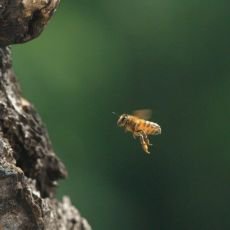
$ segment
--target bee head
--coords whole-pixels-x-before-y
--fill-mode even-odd
[[[117,122],[117,125],[121,127],[125,125],[128,119],[128,114],[122,114],[119,118]]]

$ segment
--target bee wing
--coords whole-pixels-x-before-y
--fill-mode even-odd
[[[139,118],[146,120],[150,119],[152,115],[152,110],[148,109],[143,109],[139,110],[136,110],[132,112],[133,115]]]

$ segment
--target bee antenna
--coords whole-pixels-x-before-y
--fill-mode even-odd
[[[111,113],[114,114],[112,115],[119,116],[117,113],[113,112]]]

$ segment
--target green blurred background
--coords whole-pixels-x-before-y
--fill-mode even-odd
[[[229,1],[167,0],[119,0],[115,1],[103,0],[63,0],[58,10],[46,29],[40,37],[29,43],[13,46],[14,68],[22,87],[25,96],[36,106],[48,128],[56,152],[66,165],[69,172],[68,179],[60,183],[58,198],[66,194],[70,196],[73,203],[88,220],[95,230],[139,229],[152,230],[221,230],[230,229],[230,118],[230,28]],[[116,118],[110,113],[114,111],[121,113],[141,108],[149,108],[153,110],[153,120],[161,125],[163,132],[161,136],[152,137],[151,155],[145,155],[137,141],[116,126]]]

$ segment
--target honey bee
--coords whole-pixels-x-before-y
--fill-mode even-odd
[[[134,135],[133,136],[134,139],[139,138],[140,142],[145,153],[150,154],[148,147],[152,145],[149,140],[148,135],[157,135],[161,134],[161,127],[156,123],[147,120],[151,117],[151,110],[145,109],[143,110],[137,110],[132,113],[132,115],[127,114],[123,114],[119,116],[117,123],[118,127],[124,127],[125,131],[126,132],[130,132]]]

